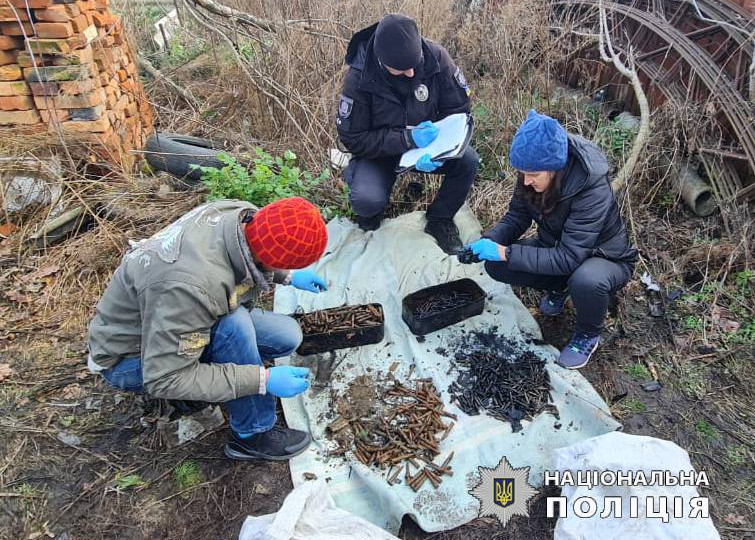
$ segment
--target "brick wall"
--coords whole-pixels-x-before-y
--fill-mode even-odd
[[[72,142],[93,142],[102,158],[130,167],[136,162],[132,150],[142,148],[153,129],[153,114],[138,78],[135,58],[124,36],[120,18],[109,11],[108,0],[4,0],[0,5],[0,135],[48,133],[52,140],[59,140],[59,133]]]

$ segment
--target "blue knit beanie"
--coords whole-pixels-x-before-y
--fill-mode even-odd
[[[526,119],[522,124],[513,139],[509,156],[511,165],[518,170],[527,172],[544,171],[556,171],[566,167],[568,155],[568,145],[567,132],[558,121],[546,115],[537,113],[534,109],[531,109]]]

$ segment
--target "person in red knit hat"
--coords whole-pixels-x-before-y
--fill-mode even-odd
[[[263,361],[291,354],[301,342],[302,334],[297,322],[289,316],[267,312],[255,307],[259,293],[270,289],[271,283],[284,284],[315,293],[328,289],[326,281],[306,268],[321,258],[327,243],[327,228],[317,208],[300,197],[279,200],[259,209],[247,202],[224,200],[199,206],[150,238],[131,245],[99,302],[89,328],[89,368],[120,389],[170,400],[179,413],[196,411],[210,403],[222,403],[230,416],[231,435],[224,452],[232,459],[287,459],[304,451],[310,442],[310,434],[276,424],[276,396],[286,398],[302,393],[309,387],[309,369],[290,366],[264,367]]]

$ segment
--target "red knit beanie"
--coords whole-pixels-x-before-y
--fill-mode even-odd
[[[254,215],[252,221],[245,226],[245,236],[253,253],[262,264],[274,269],[296,269],[303,268],[315,262],[323,255],[327,242],[327,231],[326,226],[317,208],[302,197],[293,197],[279,200],[264,206]]]

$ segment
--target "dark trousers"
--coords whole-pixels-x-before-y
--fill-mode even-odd
[[[388,203],[396,178],[395,168],[401,156],[394,156],[385,158],[369,159],[353,157],[343,174],[344,178],[350,189],[349,198],[353,210],[357,215],[367,218],[373,217],[383,212]],[[446,161],[442,166],[432,173],[444,175],[443,181],[434,201],[427,210],[427,219],[452,219],[463,204],[476,176],[480,157],[472,147],[467,147],[465,153],[459,158]]]
[[[485,269],[492,278],[498,281],[513,285],[548,291],[563,291],[568,288],[576,313],[576,332],[590,336],[598,336],[603,328],[603,324],[609,305],[610,297],[626,285],[633,270],[633,265],[627,263],[615,262],[595,256],[586,260],[570,275],[540,275],[532,273],[512,271],[508,269],[508,262],[485,262]],[[531,245],[541,245],[535,240],[529,240],[520,243]]]

